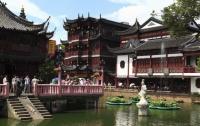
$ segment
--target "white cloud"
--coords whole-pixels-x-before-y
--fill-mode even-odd
[[[144,0],[109,0],[110,2],[122,4],[135,4]]]
[[[173,3],[173,0],[142,0],[142,2],[140,1],[128,0],[108,0],[114,3],[128,3],[127,6],[125,6],[111,13],[104,15],[107,18],[121,22],[130,22],[128,23],[132,24],[134,23],[136,18],[138,19],[140,23],[142,23],[148,19],[151,15],[150,15],[154,9],[155,11],[158,15],[161,15],[161,10],[165,7]],[[159,18],[158,16],[157,18]]]
[[[30,16],[44,20],[48,18],[49,14],[44,11],[35,4],[29,0],[4,0],[7,4],[7,6],[8,8],[16,13],[19,13],[22,6],[25,8],[26,15],[27,14]]]

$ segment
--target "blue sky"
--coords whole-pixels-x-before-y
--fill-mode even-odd
[[[41,23],[45,21],[48,17],[49,16],[51,16],[50,23],[49,31],[51,31],[56,27],[57,29],[53,38],[54,39],[59,43],[60,39],[65,40],[67,39],[67,33],[63,28],[63,20],[66,18],[72,19],[77,18],[78,14],[82,15],[83,13],[84,17],[87,17],[89,11],[90,15],[90,16],[94,17],[99,18],[100,13],[104,19],[105,18],[119,22],[128,22],[131,24],[133,24],[137,18],[141,24],[142,23],[150,17],[150,14],[154,9],[158,15],[158,19],[161,13],[160,10],[164,7],[169,5],[175,0],[0,0],[7,3],[7,7],[16,14],[19,15],[21,7],[23,6],[25,8],[25,12],[27,15],[28,20],[33,21],[36,23]]]

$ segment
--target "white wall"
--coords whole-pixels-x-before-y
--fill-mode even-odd
[[[133,63],[133,58],[129,58],[129,76],[131,77],[135,76],[135,73],[133,73],[133,66],[132,61]]]
[[[200,93],[200,88],[197,88],[196,85],[196,80],[197,78],[196,77],[192,77],[191,80],[191,93],[196,93],[194,92],[199,93]]]
[[[122,78],[126,78],[128,74],[128,55],[118,55],[117,58],[117,77]],[[120,62],[123,61],[125,62],[125,67],[123,68],[120,67]]]

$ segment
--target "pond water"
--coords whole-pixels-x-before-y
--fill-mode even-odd
[[[146,117],[138,117],[137,114],[137,109],[135,105],[127,106],[106,106],[105,108],[96,110],[83,110],[68,112],[63,113],[54,115],[53,119],[41,121],[23,122],[15,120],[9,119],[0,118],[0,126],[200,126],[200,105],[181,104],[182,109],[178,110],[171,111],[155,110],[150,110],[149,112],[150,116]]]

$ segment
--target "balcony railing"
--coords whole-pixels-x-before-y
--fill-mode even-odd
[[[191,66],[188,66],[184,67],[183,71],[185,72],[183,73],[195,73],[195,68]]]
[[[160,68],[159,67],[157,68],[153,67],[155,68],[148,68],[144,67],[146,68],[142,67],[144,68],[141,67],[137,69],[137,73],[148,73],[148,70],[151,69],[153,73],[163,73],[163,72],[167,74],[170,73],[184,73],[182,72],[187,73],[194,73],[198,72],[194,69],[196,68],[191,66],[188,66],[184,67],[170,67],[166,68],[168,67]],[[136,69],[134,67],[133,72],[134,73],[136,73]]]

